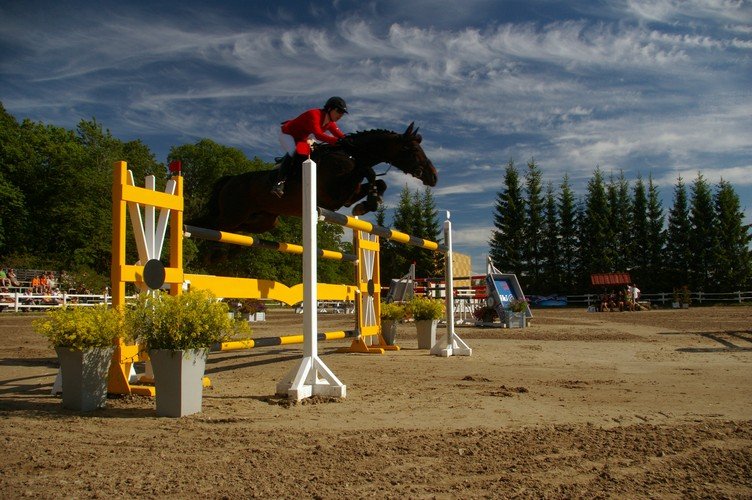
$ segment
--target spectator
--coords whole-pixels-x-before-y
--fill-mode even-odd
[[[34,293],[40,293],[42,292],[41,285],[41,278],[39,275],[35,275],[32,279],[31,286],[31,292]]]
[[[50,271],[47,274],[47,283],[48,291],[51,293],[54,289],[58,287],[58,283],[56,278],[54,272]]]
[[[4,287],[11,286],[11,282],[9,278],[7,276],[6,269],[4,268],[0,268],[0,286]]]
[[[20,285],[19,280],[18,282],[17,276],[14,269],[10,268],[7,273],[7,276],[11,283],[11,286],[15,287],[19,287]]]

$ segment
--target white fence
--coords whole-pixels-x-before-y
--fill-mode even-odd
[[[108,295],[86,294],[73,294],[61,293],[56,295],[40,293],[33,294],[17,293],[0,293],[0,311],[24,312],[61,307],[65,305],[78,306],[92,306],[104,303],[111,304],[111,297]]]
[[[734,292],[713,293],[699,292],[690,293],[691,304],[695,305],[704,305],[722,303],[740,303],[752,301],[752,291],[738,291]],[[641,294],[641,300],[645,300],[649,301],[653,304],[658,304],[667,306],[671,306],[674,301],[674,296],[673,292],[660,292],[658,293],[645,293]],[[568,304],[571,305],[580,304],[587,306],[598,304],[601,294],[585,294],[583,295],[573,295],[567,296]]]
[[[104,303],[111,304],[111,296],[95,294],[67,294],[63,293],[58,295],[42,294],[0,293],[0,312],[24,312],[49,309],[65,305],[76,306],[92,306]],[[695,292],[690,294],[692,305],[705,305],[721,303],[737,303],[752,302],[752,291],[735,291],[737,292],[714,293]],[[458,294],[455,298],[455,310],[459,320],[466,322],[473,322],[473,311],[484,304],[483,300]],[[649,301],[655,305],[670,307],[674,301],[673,292],[662,292],[658,293],[643,293],[640,299]],[[598,304],[601,294],[567,295],[568,305],[586,307]],[[351,313],[348,307],[345,313]]]

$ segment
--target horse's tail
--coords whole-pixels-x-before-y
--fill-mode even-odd
[[[219,178],[213,185],[208,201],[198,216],[190,221],[187,222],[187,224],[211,229],[215,229],[218,224],[218,220],[220,215],[220,211],[219,200],[222,189],[225,185],[232,175],[227,175]]]

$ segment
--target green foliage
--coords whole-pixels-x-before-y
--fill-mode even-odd
[[[99,305],[94,307],[68,307],[56,308],[48,311],[43,318],[38,319],[33,322],[34,329],[39,333],[47,337],[52,347],[61,347],[79,350],[84,350],[95,347],[110,347],[121,334],[120,314],[115,309],[109,308],[105,305]]]
[[[509,302],[509,309],[513,312],[519,313],[527,310],[528,305],[526,300],[514,299]]]
[[[421,297],[417,296],[410,300],[407,305],[407,314],[413,317],[416,321],[425,320],[436,320],[441,319],[444,315],[444,301],[425,297]]]
[[[160,349],[183,350],[207,348],[235,335],[244,336],[249,332],[247,322],[235,321],[229,317],[227,304],[217,300],[209,291],[193,290],[189,292],[174,296],[161,293],[154,296],[147,294],[140,295],[134,306],[126,309],[125,326],[130,335],[149,349]]]
[[[388,303],[382,302],[380,305],[380,318],[383,320],[389,320],[398,321],[404,319],[406,315],[406,311],[404,306],[396,303]]]

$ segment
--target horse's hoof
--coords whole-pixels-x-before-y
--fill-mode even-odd
[[[352,216],[358,216],[366,214],[368,212],[366,208],[363,205],[363,203],[360,203],[354,207],[353,208],[351,212]]]

